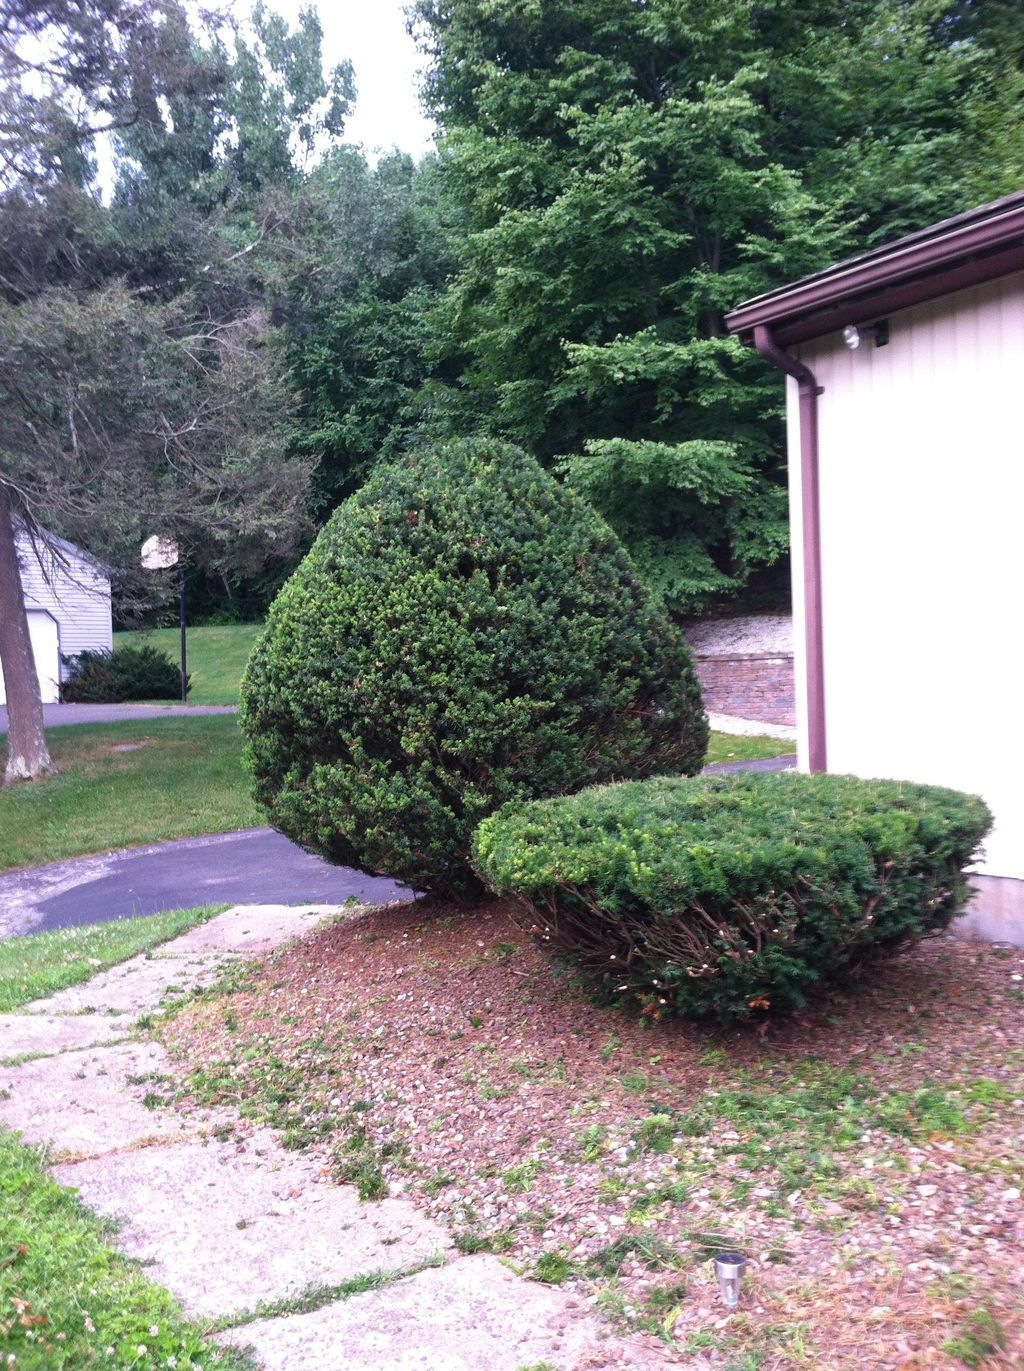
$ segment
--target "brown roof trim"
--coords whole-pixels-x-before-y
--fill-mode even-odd
[[[828,333],[847,323],[865,322],[871,318],[1024,269],[1024,194],[1023,190],[842,263],[800,281],[744,303],[725,317],[728,328],[750,342],[755,325],[769,325],[778,344],[786,345]]]

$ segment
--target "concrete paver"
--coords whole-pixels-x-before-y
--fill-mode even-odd
[[[0,1064],[28,1054],[51,1054],[114,1042],[130,1035],[135,1023],[134,1015],[84,1015],[60,1016],[52,1014],[37,1013],[33,1014],[0,1014]]]
[[[20,1133],[25,1143],[50,1143],[59,1155],[92,1156],[147,1144],[154,1139],[185,1138],[196,1124],[165,1108],[148,1109],[142,1101],[147,1092],[160,1087],[142,1083],[140,1078],[169,1074],[171,1067],[165,1050],[155,1043],[135,1043],[63,1053],[0,1069],[0,1123]]]
[[[258,956],[314,928],[327,917],[339,913],[335,906],[237,906],[148,952],[101,972],[87,981],[26,1005],[25,1014],[72,1015],[90,1011],[103,1014],[136,1015],[157,1009],[168,1000],[214,984],[223,971],[234,962]]]
[[[261,955],[291,938],[300,937],[325,919],[340,914],[335,905],[312,905],[300,906],[251,904],[236,906],[215,918],[154,949],[152,958],[207,958],[211,955],[253,957]]]
[[[321,1174],[321,1165],[309,1155],[283,1150],[273,1133],[263,1131],[241,1143],[190,1142],[59,1166],[53,1172],[59,1183],[76,1189],[85,1204],[104,1216],[123,1221],[117,1237],[120,1251],[147,1264],[147,1275],[170,1290],[190,1315],[216,1317],[237,1314],[259,1303],[293,1297],[312,1285],[334,1285],[370,1271],[401,1271],[438,1255],[451,1245],[446,1233],[402,1201],[361,1204],[353,1187],[329,1183]]]
[[[44,1000],[35,1001],[25,1007],[26,1014],[80,1014],[86,1011],[134,1016],[157,1009],[165,1000],[213,985],[229,959],[221,955],[205,963],[201,959],[140,957],[100,973],[91,980],[59,991]]]
[[[601,1338],[596,1322],[558,1290],[521,1280],[491,1256],[466,1257],[449,1266],[430,1269],[386,1288],[328,1305],[312,1313],[254,1322],[221,1336],[220,1341],[239,1347],[252,1347],[265,1371],[338,1371],[342,1368],[364,1371],[512,1371],[545,1362],[560,1371],[602,1371],[618,1366],[639,1371],[667,1365],[662,1356]]]

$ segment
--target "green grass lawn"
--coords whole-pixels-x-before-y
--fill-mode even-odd
[[[166,718],[109,725],[85,725],[48,730],[48,743],[59,774],[42,782],[18,785],[0,792],[0,870],[44,864],[70,857],[176,838],[230,831],[259,825],[264,820],[249,794],[240,759],[241,739],[235,715],[186,718]]]
[[[170,1294],[147,1281],[137,1266],[113,1252],[106,1240],[110,1230],[45,1173],[42,1154],[19,1144],[15,1136],[0,1128],[0,1365],[19,1371],[81,1371],[91,1367],[112,1369],[174,1367],[179,1371],[226,1371],[252,1364],[236,1352],[212,1347],[203,1341],[204,1329],[186,1320]]]
[[[153,948],[206,921],[225,909],[226,905],[211,905],[144,917],[125,919],[99,925],[66,929],[0,941],[0,1013],[7,1013],[28,1003],[89,979],[100,971]]]
[[[705,764],[728,763],[749,760],[760,760],[796,753],[796,742],[758,736],[748,737],[711,732]]]
[[[192,680],[188,703],[203,705],[232,705],[237,703],[241,676],[261,624],[191,627],[187,631],[187,667]],[[178,663],[180,653],[180,637],[178,628],[118,633],[114,634],[114,649],[127,646],[152,645]]]

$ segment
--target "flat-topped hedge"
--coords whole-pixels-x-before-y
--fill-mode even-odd
[[[692,779],[665,778],[596,787],[563,798],[509,806],[480,824],[473,856],[480,875],[497,892],[513,896],[526,925],[568,955],[608,992],[640,999],[649,1013],[737,1018],[761,1011],[799,1008],[813,983],[838,977],[867,957],[946,927],[970,897],[965,871],[992,821],[981,799],[936,787],[837,776],[749,773]]]

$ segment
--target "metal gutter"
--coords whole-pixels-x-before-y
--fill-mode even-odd
[[[728,328],[750,342],[756,325],[774,325],[777,339],[809,338],[832,331],[839,316],[845,310],[844,322],[851,322],[850,310],[859,300],[865,312],[860,317],[922,302],[966,285],[978,284],[1024,266],[1024,195],[1017,193],[971,214],[938,225],[924,234],[916,234],[790,285],[745,302],[725,317]],[[902,285],[901,304],[879,304],[876,298]]]
[[[808,768],[811,773],[827,771],[827,744],[825,707],[818,439],[818,396],[821,392],[814,375],[806,365],[779,347],[768,325],[758,324],[753,330],[753,344],[762,357],[798,381],[799,411],[802,551],[803,557],[805,676],[806,704],[808,727]]]

